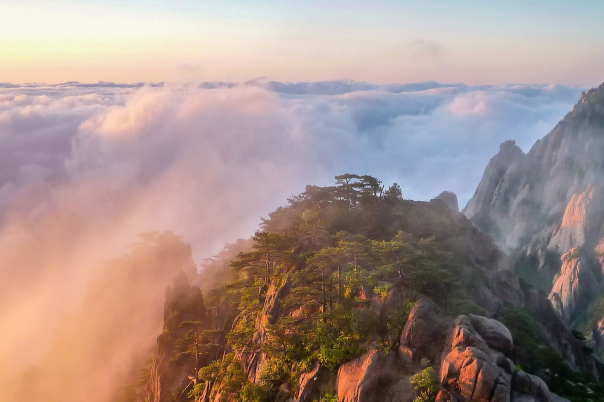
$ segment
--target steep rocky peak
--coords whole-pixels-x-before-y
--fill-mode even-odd
[[[178,274],[174,277],[172,289],[177,290],[186,290],[190,287],[190,283],[187,277],[181,269]]]
[[[211,320],[207,320],[206,309],[200,288],[196,286],[191,286],[187,277],[182,271],[174,278],[172,286],[167,288],[164,309],[164,331],[158,336],[148,380],[146,385],[147,391],[147,402],[188,402],[187,391],[193,384],[192,379],[207,356],[200,352],[200,332],[210,327]],[[175,389],[178,393],[174,394]]]
[[[515,140],[507,140],[501,144],[499,152],[496,156],[500,161],[505,162],[509,165],[521,159],[525,155],[521,148],[517,146]]]
[[[565,211],[562,222],[562,227],[573,227],[585,224],[587,207],[592,201],[594,197],[594,189],[590,184],[584,192],[574,194]]]
[[[537,142],[525,156],[512,140],[501,145],[499,153],[493,157],[487,166],[482,180],[464,212],[475,225],[493,235],[498,243],[507,250],[528,247],[538,238],[541,243],[549,241],[555,222],[561,222],[571,199],[576,193],[583,193],[589,184],[595,189],[604,189],[604,163],[602,157],[604,153],[604,85],[583,94],[576,106],[547,136]],[[578,217],[571,206],[565,223]],[[580,208],[581,200],[585,205],[590,197],[586,195],[572,204]]]
[[[506,215],[510,208],[509,203],[510,195],[507,188],[514,185],[514,175],[522,166],[526,156],[512,139],[501,144],[499,152],[489,162],[486,168],[481,181],[474,195],[466,207],[463,212],[473,223],[481,229],[494,235],[496,238],[500,237],[497,232],[507,232],[508,228],[492,231],[493,225],[497,223],[501,215]],[[519,190],[515,188],[515,193]]]
[[[439,200],[444,202],[448,207],[457,212],[459,212],[459,208],[457,196],[455,193],[448,191],[443,191],[441,194],[434,198],[435,200]]]
[[[167,319],[172,315],[176,314],[180,316],[192,316],[196,318],[204,317],[205,313],[205,308],[202,294],[199,287],[190,285],[187,277],[182,271],[173,279],[173,285],[167,288],[164,307],[164,314],[165,326],[172,323]]]
[[[574,106],[570,115],[575,117],[587,114],[598,113],[604,113],[604,83],[597,88],[593,88],[586,92],[582,92],[579,102]]]
[[[553,231],[552,237],[547,247],[548,250],[563,254],[573,248],[583,246],[587,243],[591,247],[598,243],[600,234],[600,230],[604,216],[601,204],[601,197],[600,192],[592,186],[588,185],[586,191],[575,193],[572,197],[565,210],[560,226],[556,226]]]

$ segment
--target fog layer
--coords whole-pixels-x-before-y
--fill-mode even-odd
[[[580,89],[557,86],[534,86],[474,87],[428,83],[379,86],[353,82],[283,83],[258,80],[242,84],[214,83],[175,86],[167,85],[66,84],[53,86],[0,84],[0,338],[0,376],[7,378],[43,361],[53,333],[68,313],[77,312],[92,272],[106,260],[121,255],[139,232],[171,230],[192,245],[195,261],[218,251],[225,242],[252,234],[260,218],[309,184],[330,184],[334,175],[347,172],[373,175],[388,183],[399,182],[405,198],[428,199],[447,189],[458,193],[462,207],[471,196],[487,162],[504,140],[514,139],[525,149],[548,132],[578,99]],[[135,355],[148,347],[148,339],[137,346],[130,341],[119,353]]]

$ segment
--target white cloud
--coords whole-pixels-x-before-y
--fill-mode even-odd
[[[446,47],[439,43],[432,41],[427,41],[422,39],[418,39],[410,43],[410,47],[412,52],[415,56],[425,57],[429,57],[434,58],[443,56],[446,52]]]
[[[545,135],[574,104],[582,89],[542,85],[468,87],[462,84],[417,83],[378,86],[357,82],[283,83],[259,80],[246,83],[206,83],[198,85],[119,85],[114,83],[11,86],[0,87],[0,338],[0,361],[23,364],[33,361],[45,347],[43,336],[32,348],[31,335],[49,327],[78,299],[91,270],[101,261],[119,253],[140,231],[171,230],[191,242],[197,258],[213,253],[226,242],[252,233],[261,217],[285,202],[287,197],[303,190],[306,184],[331,184],[334,175],[346,172],[374,175],[388,183],[399,182],[407,198],[428,199],[447,189],[458,193],[462,205],[472,194],[487,163],[502,141],[513,138],[526,150],[537,139]],[[25,310],[33,322],[30,326],[14,327],[14,317]]]

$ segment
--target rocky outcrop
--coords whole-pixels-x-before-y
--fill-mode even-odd
[[[297,398],[297,402],[311,402],[320,399],[320,386],[327,374],[327,369],[317,362],[312,370],[301,375],[299,381],[299,390]]]
[[[525,159],[525,153],[516,145],[515,141],[507,141],[500,145],[500,152],[492,158],[486,168],[481,181],[474,195],[463,212],[476,225],[488,233],[496,234],[509,231],[513,228],[505,227],[503,218],[509,213],[512,195],[507,188],[515,182],[514,178]],[[496,236],[500,241],[502,236]],[[519,190],[514,188],[515,192]]]
[[[450,335],[443,361],[441,367],[441,385],[443,389],[437,397],[437,401],[458,401],[465,402],[475,401],[488,402],[531,401],[550,402],[564,400],[556,395],[550,392],[546,384],[540,378],[521,371],[516,371],[513,362],[505,355],[511,351],[512,341],[509,331],[504,325],[494,320],[477,316],[459,316],[454,323],[454,328]]]
[[[397,365],[396,357],[393,353],[387,356],[375,350],[371,351],[357,359],[342,365],[338,371],[336,386],[338,402],[411,402],[415,397],[415,392],[409,381],[409,375],[405,375]]]
[[[442,201],[450,208],[454,211],[458,212],[459,210],[458,200],[456,194],[452,192],[449,191],[445,191],[433,199]]]
[[[489,346],[501,352],[510,352],[513,347],[513,340],[510,331],[500,322],[491,318],[479,316],[472,314],[468,315],[469,320],[473,327]]]
[[[532,244],[534,239],[556,223],[561,222],[566,209],[574,195],[584,193],[590,184],[595,190],[604,189],[604,139],[602,125],[604,118],[604,85],[583,95],[575,108],[545,137],[537,142],[525,156],[513,143],[507,142],[503,144],[500,151],[487,166],[482,180],[464,212],[479,228],[493,235],[499,244],[507,249],[521,248]],[[580,230],[563,230],[552,245],[570,243],[581,239]],[[579,215],[569,214],[569,218]]]
[[[186,333],[190,331],[197,333],[207,327],[206,318],[206,312],[200,288],[196,286],[190,286],[187,277],[181,272],[174,280],[173,285],[167,288],[164,309],[164,330],[157,340],[157,345],[155,349],[149,378],[147,385],[147,400],[151,402],[170,402],[187,400],[187,390],[195,383],[196,371],[202,364],[199,359],[203,357],[199,348],[197,336],[188,346],[182,343]]]
[[[566,209],[560,226],[556,226],[550,241],[547,247],[548,250],[563,254],[575,247],[582,247],[588,241],[593,242],[599,234],[599,230],[602,225],[602,217],[601,198],[590,184],[585,191],[573,195]]]
[[[435,303],[428,299],[420,299],[413,308],[405,325],[400,340],[398,354],[402,361],[408,364],[417,363],[425,356],[433,360],[440,354],[444,340],[443,334],[447,324],[443,319],[439,308]]]
[[[562,256],[562,267],[560,275],[556,278],[549,297],[550,301],[565,323],[570,324],[576,312],[578,307],[585,307],[597,289],[597,281],[590,267],[587,258],[581,252],[580,248],[573,248]]]
[[[460,316],[452,322],[447,322],[428,301],[420,302],[418,307],[409,317],[411,324],[406,336],[406,343],[423,342],[415,345],[426,346],[429,340],[418,339],[423,335],[427,335],[429,339],[435,339],[422,323],[432,322],[445,340],[439,347],[440,356],[432,362],[440,367],[440,391],[437,397],[438,402],[509,402],[510,400],[528,402],[560,402],[566,400],[550,392],[546,384],[541,378],[516,369],[510,357],[513,347],[512,335],[506,326],[494,319],[476,315]],[[372,349],[366,354],[341,366],[339,370],[336,385],[338,400],[342,402],[412,401],[416,395],[410,381],[412,373],[421,370],[421,367],[403,356],[392,354],[387,355]],[[417,332],[412,331],[412,327],[416,327]]]
[[[262,312],[256,322],[256,332],[254,333],[253,340],[254,345],[251,350],[245,349],[238,356],[244,371],[249,380],[254,383],[258,381],[266,361],[266,354],[258,348],[265,342],[266,334],[266,326],[269,324],[274,324],[282,314],[282,300],[291,291],[291,281],[288,275],[283,283],[271,283],[268,288],[264,297],[264,303]]]

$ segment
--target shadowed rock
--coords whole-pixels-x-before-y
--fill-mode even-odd
[[[441,194],[434,198],[435,200],[439,200],[444,202],[448,207],[457,212],[459,211],[458,199],[455,193],[448,191],[443,191]]]
[[[414,363],[418,363],[422,357],[436,357],[440,352],[441,345],[439,341],[444,341],[443,333],[447,325],[444,321],[441,315],[440,308],[432,301],[424,298],[419,300],[411,311],[409,318],[402,332],[398,354],[402,361],[408,364]]]

